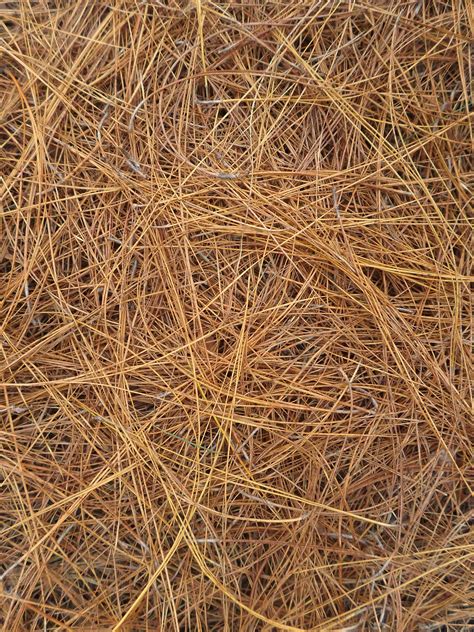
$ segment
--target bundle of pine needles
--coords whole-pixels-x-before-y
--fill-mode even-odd
[[[378,631],[467,630],[473,616],[470,422],[472,193],[471,60],[472,7],[467,0],[25,0],[1,3],[1,27],[0,398],[0,629],[4,631],[255,632],[319,630]]]

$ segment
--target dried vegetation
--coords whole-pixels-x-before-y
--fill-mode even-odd
[[[473,613],[471,513],[472,451],[470,419],[472,196],[471,57],[472,7],[467,0],[195,1],[159,0],[3,1],[0,10],[1,182],[0,243],[0,628],[6,632],[46,630],[157,632],[390,631],[467,630]]]

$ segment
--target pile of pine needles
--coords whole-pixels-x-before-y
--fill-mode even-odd
[[[473,615],[470,463],[472,458],[469,394],[471,364],[472,139],[470,90],[472,9],[468,0],[25,0],[1,3],[0,412],[0,629],[6,632],[43,630],[200,632],[467,630]]]

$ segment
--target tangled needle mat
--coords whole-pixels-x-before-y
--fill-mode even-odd
[[[0,3],[0,632],[443,632],[468,631],[474,622],[473,539],[472,311],[473,193],[472,61],[473,7],[468,0],[19,0]]]

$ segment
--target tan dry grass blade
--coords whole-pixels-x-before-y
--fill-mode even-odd
[[[381,631],[413,632],[467,630],[474,619],[472,571],[472,238],[472,7],[466,0],[297,0],[82,0],[28,0],[0,3],[0,352],[0,630],[7,632],[44,630],[162,632]]]

